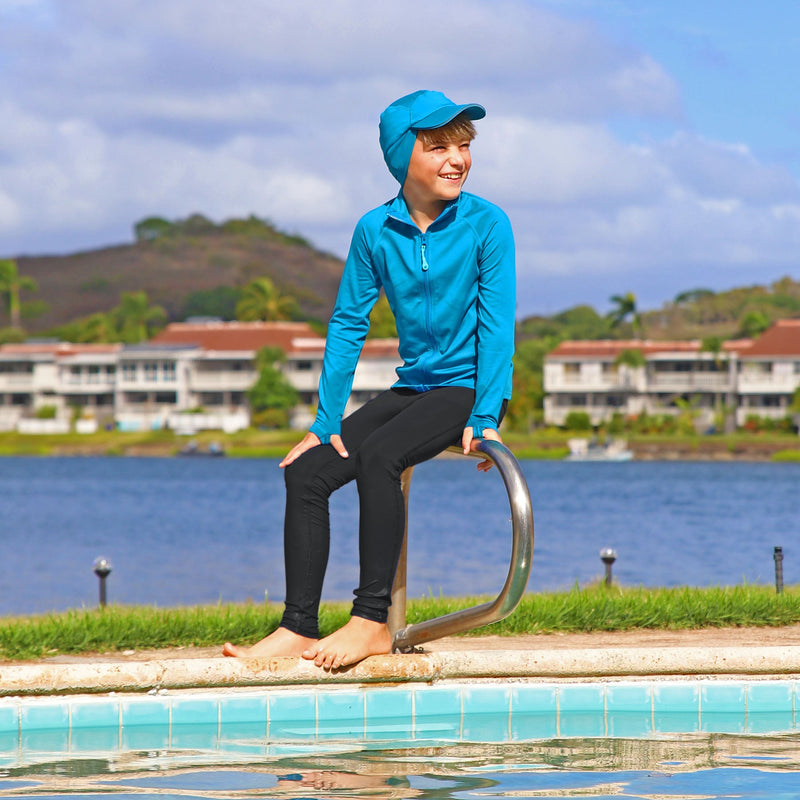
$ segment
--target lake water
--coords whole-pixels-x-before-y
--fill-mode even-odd
[[[99,588],[91,563],[100,554],[114,562],[107,586],[109,602],[166,606],[264,599],[282,600],[284,592],[282,551],[283,479],[276,459],[0,458],[0,614],[26,614],[96,605]],[[783,546],[785,583],[797,582],[800,559],[800,464],[667,462],[590,463],[524,461],[522,465],[531,490],[536,535],[530,590],[555,590],[590,582],[603,575],[599,549],[612,546],[618,553],[613,579],[627,585],[662,586],[703,586],[774,582],[773,547]],[[440,459],[416,467],[411,487],[408,595],[498,593],[508,570],[511,529],[507,497],[498,473],[479,474],[472,459]],[[357,496],[348,486],[335,495],[332,505],[332,547],[324,598],[349,599],[357,580]]]

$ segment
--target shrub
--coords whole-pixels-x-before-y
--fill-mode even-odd
[[[572,411],[567,414],[564,426],[567,430],[574,431],[587,431],[592,429],[591,419],[588,413],[584,411]]]

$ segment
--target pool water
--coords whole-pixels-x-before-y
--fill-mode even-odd
[[[0,798],[59,797],[270,798],[341,797],[422,798],[579,797],[645,799],[800,798],[800,743],[796,715],[800,681],[788,680],[623,681],[602,683],[487,682],[360,687],[311,687],[160,692],[149,694],[0,699]]]

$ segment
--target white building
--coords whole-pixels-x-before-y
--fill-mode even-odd
[[[736,425],[742,425],[749,414],[778,419],[787,415],[794,391],[800,386],[800,320],[780,320],[758,338],[725,342],[719,353],[704,351],[699,341],[662,341],[638,340],[568,341],[562,343],[546,356],[544,368],[545,423],[562,426],[571,410],[587,412],[593,425],[610,420],[614,412],[633,417],[639,414],[677,414],[682,400],[691,403],[698,413],[700,424],[710,423],[719,404],[735,408]],[[640,353],[643,361],[641,365],[626,365],[625,351]]]
[[[261,347],[275,347],[285,352],[284,375],[300,394],[301,401],[292,418],[297,427],[307,427],[313,415],[325,343],[308,324],[296,322],[204,322],[173,323],[148,342],[140,345],[78,345],[55,342],[5,345],[0,348],[0,429],[14,429],[44,406],[54,406],[58,420],[67,420],[77,413],[126,430],[169,427],[180,429],[216,428],[234,431],[250,424],[246,393],[257,378],[255,359]],[[400,364],[397,339],[366,341],[356,372],[348,410],[355,408],[396,381],[395,370]]]

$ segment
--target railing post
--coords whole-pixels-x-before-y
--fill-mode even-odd
[[[401,488],[403,493],[405,510],[405,526],[402,547],[395,575],[391,597],[391,604],[388,614],[388,626],[393,639],[395,634],[406,625],[406,598],[407,576],[407,550],[408,528],[408,509],[410,485],[414,467],[405,469],[401,476]]]

